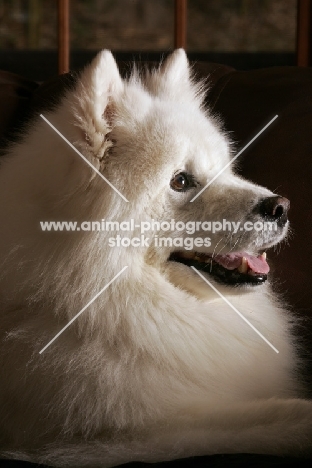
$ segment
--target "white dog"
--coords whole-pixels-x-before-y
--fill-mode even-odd
[[[299,364],[292,334],[292,319],[271,293],[266,281],[269,268],[263,252],[286,237],[288,200],[232,174],[229,145],[217,122],[203,109],[204,89],[191,80],[186,54],[178,49],[155,72],[135,73],[126,81],[122,80],[111,52],[102,51],[80,76],[74,89],[68,90],[59,105],[36,120],[2,158],[0,170],[1,267],[0,280],[1,319],[0,385],[1,455],[50,464],[54,466],[107,467],[131,461],[154,461],[221,453],[242,453],[308,455],[312,449],[312,402],[299,398],[303,393],[296,373]],[[42,221],[78,222],[75,232],[43,231]],[[96,220],[114,222],[113,230],[93,231],[81,228]],[[271,222],[276,229],[230,229],[226,222],[239,226]],[[74,147],[70,146],[48,123],[54,126]],[[208,231],[209,223],[218,229]],[[133,229],[126,231],[133,219]]]

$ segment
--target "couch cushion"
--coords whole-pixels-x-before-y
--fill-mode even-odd
[[[38,86],[38,84],[12,73],[4,71],[0,71],[0,137],[13,126],[16,118],[23,113],[24,109],[28,104],[29,100],[32,96],[34,91]]]

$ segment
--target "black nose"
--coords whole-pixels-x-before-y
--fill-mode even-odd
[[[281,226],[287,223],[287,213],[290,207],[290,203],[288,199],[284,197],[278,196],[273,196],[263,199],[258,205],[257,210],[262,217],[267,221],[273,222],[277,222]]]

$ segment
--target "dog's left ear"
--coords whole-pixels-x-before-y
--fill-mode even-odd
[[[147,81],[147,86],[154,95],[175,100],[183,101],[198,102],[200,105],[202,101],[202,87],[201,83],[194,83],[191,75],[190,66],[185,51],[182,49],[177,49],[165,60],[158,70],[149,75]]]
[[[85,68],[81,74],[74,93],[74,102],[73,109],[77,125],[83,132],[85,140],[90,151],[96,158],[101,160],[104,156],[106,150],[112,145],[107,136],[111,129],[113,122],[115,104],[123,90],[124,86],[117,64],[111,52],[107,50],[103,50],[94,58],[90,65]]]

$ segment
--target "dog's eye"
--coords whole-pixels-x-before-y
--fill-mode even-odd
[[[188,174],[185,172],[182,172],[178,173],[171,179],[170,186],[173,190],[182,192],[187,190],[195,186],[194,179],[192,175]]]

